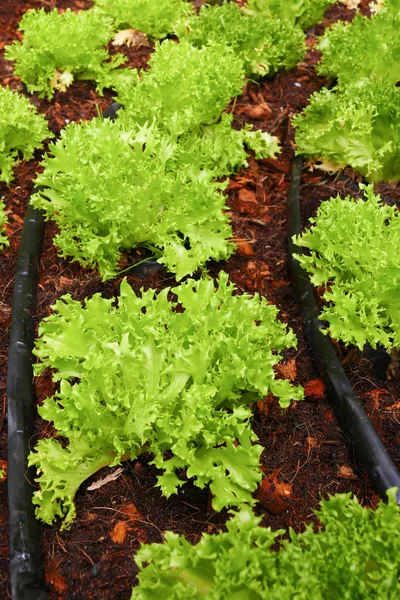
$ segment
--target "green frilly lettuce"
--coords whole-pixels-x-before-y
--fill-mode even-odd
[[[145,451],[153,455],[153,462],[162,472],[157,481],[164,496],[170,496],[185,482],[175,473],[183,468],[199,488],[210,484],[215,509],[253,503],[252,494],[261,480],[259,458],[262,450],[252,429],[250,403],[272,393],[278,397],[282,408],[303,397],[303,389],[293,387],[289,381],[275,379],[274,367],[280,360],[280,351],[296,345],[296,336],[275,318],[279,310],[257,295],[232,295],[235,289],[224,272],[220,272],[217,291],[212,279],[188,280],[171,290],[178,297],[174,303],[168,300],[169,288],[157,294],[152,289],[137,295],[124,280],[118,301],[104,299],[97,293],[83,306],[68,295],[56,302],[52,314],[41,323],[34,353],[41,360],[35,369],[37,375],[47,367],[52,369],[54,381],[59,382],[59,392],[44,401],[38,412],[43,418],[52,422],[59,435],[69,441],[65,447],[55,438],[41,440],[30,455],[29,462],[38,468],[40,489],[33,495],[38,517],[49,524],[58,515],[65,518],[64,526],[69,526],[75,514],[73,500],[79,484],[104,465],[114,465],[127,458],[134,458]]]
[[[223,44],[232,50],[244,66],[247,76],[270,76],[276,73],[280,68],[291,69],[304,57],[306,48],[304,42],[305,36],[300,27],[289,21],[277,19],[261,13],[247,14],[234,3],[225,3],[220,6],[214,7],[205,5],[201,8],[199,16],[184,21],[176,29],[177,33],[181,39],[187,38],[190,43],[198,47],[204,46],[211,42]]]
[[[167,531],[163,544],[142,545],[135,558],[139,568],[139,584],[133,591],[132,600],[181,600],[189,598],[208,600],[281,600],[285,599],[308,600],[336,600],[340,598],[363,600],[394,600],[400,595],[400,565],[399,561],[400,543],[398,533],[400,525],[400,510],[396,502],[396,489],[388,490],[389,504],[381,502],[375,511],[364,508],[349,494],[338,494],[322,502],[317,517],[324,528],[315,532],[313,525],[308,525],[303,533],[290,532],[290,541],[277,541],[283,530],[272,531],[259,525],[262,518],[254,516],[250,508],[244,508],[227,522],[227,531],[216,534],[204,534],[194,547],[181,536]],[[273,544],[279,544],[279,551],[270,550]]]
[[[328,7],[335,3],[335,0],[248,0],[247,4],[248,10],[259,12],[263,14],[267,14],[283,20],[291,21],[298,24],[302,29],[306,30],[314,24],[322,20],[324,13]]]
[[[12,91],[7,87],[0,87],[0,180],[10,184],[13,178],[13,167],[18,160],[19,154],[21,154],[24,160],[29,160],[33,155],[34,151],[42,146],[43,140],[47,137],[53,137],[53,134],[49,132],[46,120],[43,115],[39,114],[36,109],[24,96]]]
[[[349,166],[357,170],[368,180],[373,182],[386,181],[398,181],[400,177],[400,87],[371,81],[369,85],[353,85],[344,89],[338,88],[332,90],[324,89],[310,97],[310,103],[301,114],[294,117],[293,124],[296,129],[296,138],[297,154],[301,154],[310,159],[318,167],[331,172]]]
[[[130,28],[144,32],[154,38],[162,39],[174,31],[174,26],[177,21],[189,16],[193,13],[192,3],[182,0],[94,0],[95,6],[103,13],[113,19],[114,24],[116,29]]]
[[[346,344],[356,344],[361,350],[367,341],[374,349],[378,344],[388,349],[400,348],[400,213],[396,208],[383,203],[380,197],[374,194],[372,186],[362,186],[366,197],[357,201],[348,196],[344,199],[337,197],[321,204],[316,217],[310,220],[312,227],[295,240],[297,244],[309,250],[310,254],[297,256],[300,263],[311,275],[311,281],[316,286],[324,286],[323,297],[327,304],[322,308],[321,319],[327,321],[329,333],[333,338],[342,340]]]
[[[110,58],[106,46],[113,36],[113,20],[94,9],[74,13],[70,8],[61,14],[55,9],[47,13],[44,8],[38,10],[28,10],[21,19],[19,29],[24,32],[23,40],[14,42],[5,48],[5,57],[11,61],[15,61],[14,72],[26,84],[28,91],[49,99],[53,97],[55,90],[65,91],[75,79],[89,79],[97,82],[97,91],[101,93],[103,87],[110,86],[117,77],[114,73],[116,68],[125,62],[125,58],[121,53]]]

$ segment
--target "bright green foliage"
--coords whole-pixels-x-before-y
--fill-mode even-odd
[[[48,148],[53,157],[45,156],[45,172],[37,177],[36,184],[46,187],[34,196],[31,204],[45,211],[47,218],[56,220],[61,232],[53,239],[63,256],[71,256],[85,266],[97,266],[104,280],[116,275],[119,252],[139,246],[149,247],[160,255],[159,262],[175,273],[178,279],[193,272],[210,259],[226,259],[234,250],[234,245],[228,241],[231,231],[227,215],[223,213],[225,198],[217,188],[223,186],[211,182],[209,177],[201,175],[200,168],[192,177],[176,169],[173,162],[174,146],[167,137],[154,136],[151,128],[142,127],[136,133],[124,132],[117,122],[99,119],[80,125],[71,124],[62,132],[60,140]]]
[[[161,39],[173,32],[175,23],[180,19],[184,18],[193,13],[193,9],[191,3],[183,0],[94,0],[94,4],[105,14],[112,17],[116,27],[120,29],[129,27],[130,28],[141,31],[155,38]]]
[[[19,152],[23,155],[23,160],[29,160],[33,155],[34,150],[42,146],[42,140],[47,137],[53,137],[47,127],[47,122],[43,115],[37,113],[36,108],[23,96],[11,91],[8,87],[4,88],[0,86],[0,181],[4,181],[9,184],[13,178],[13,172],[12,168],[17,161]]]
[[[270,547],[283,530],[273,532],[268,528],[258,527],[261,518],[255,516],[248,507],[235,514],[227,524],[228,531],[216,535],[204,534],[198,544],[193,546],[181,536],[167,531],[164,544],[142,545],[135,557],[140,569],[139,586],[133,590],[132,600],[174,600],[185,599],[224,600],[228,599],[243,600],[336,600],[340,599],[365,600],[396,600],[400,594],[400,539],[398,533],[400,525],[400,510],[396,503],[394,490],[389,490],[389,504],[381,502],[376,511],[365,509],[349,494],[338,494],[323,502],[317,516],[326,529],[315,532],[310,524],[304,533],[296,534],[291,530],[291,541],[280,542],[280,552],[271,551]]]
[[[7,222],[7,218],[4,211],[5,209],[5,204],[1,199],[0,202],[0,249],[1,249],[5,246],[9,246],[9,241],[6,235],[5,234],[5,226]]]
[[[357,15],[351,23],[346,23],[339,21],[332,26],[319,41],[318,48],[324,53],[317,69],[320,74],[338,78],[340,86],[344,87],[348,85],[364,83],[368,85],[371,80],[395,84],[400,80],[400,0],[391,0],[386,9],[371,18]]]
[[[298,24],[302,29],[306,30],[314,24],[321,21],[326,10],[330,6],[336,2],[333,0],[248,0],[247,6],[249,10],[267,14],[285,20],[289,20]]]
[[[8,60],[15,61],[14,73],[20,77],[31,93],[37,92],[40,97],[52,98],[55,89],[63,91],[76,79],[89,79],[97,82],[97,88],[100,93],[103,87],[111,85],[116,76],[112,72],[125,61],[125,56],[118,54],[110,59],[106,47],[113,34],[113,23],[111,19],[92,9],[75,13],[68,9],[62,14],[55,9],[47,13],[43,8],[39,10],[30,10],[25,13],[18,28],[25,33],[22,42],[16,41],[6,47],[5,55]]]
[[[234,3],[225,3],[217,7],[203,6],[198,17],[191,18],[188,22],[182,23],[177,32],[181,39],[186,36],[189,42],[200,48],[210,42],[221,43],[231,48],[242,62],[248,76],[259,76],[272,75],[282,68],[291,69],[303,58],[305,53],[304,34],[298,26],[292,23],[275,19],[261,13],[246,14]]]
[[[311,97],[309,106],[301,114],[294,117],[293,123],[297,130],[296,137],[297,153],[313,159],[316,162],[320,161],[319,167],[329,171],[335,171],[349,165],[373,182],[384,181],[398,181],[400,177],[400,88],[379,83],[359,87],[355,86],[344,89],[322,90]]]
[[[75,513],[73,498],[80,484],[102,466],[117,464],[126,457],[134,458],[144,451],[154,454],[154,464],[164,472],[157,479],[162,492],[167,498],[185,483],[175,472],[183,468],[199,488],[210,484],[215,509],[253,503],[252,494],[261,479],[259,460],[262,449],[250,427],[251,412],[249,404],[271,392],[279,398],[282,408],[303,397],[302,388],[295,388],[286,380],[275,380],[274,365],[279,362],[281,350],[297,345],[295,335],[276,319],[278,309],[257,295],[233,295],[234,289],[226,274],[220,272],[217,291],[212,279],[190,280],[171,290],[178,297],[176,302],[168,302],[169,288],[157,294],[151,289],[137,296],[125,280],[122,284],[118,304],[97,294],[83,307],[67,294],[53,306],[54,313],[42,322],[35,351],[40,360],[36,374],[50,366],[55,381],[60,381],[60,391],[45,401],[38,411],[43,418],[53,422],[56,429],[68,442],[66,449],[54,438],[39,441],[29,461],[40,469],[40,490],[34,494],[38,517],[49,524],[57,515],[65,517],[65,526],[70,523]]]
[[[168,39],[157,47],[149,62],[150,70],[138,77],[136,85],[122,85],[117,87],[119,101],[125,108],[118,113],[120,122],[128,126],[141,125],[155,121],[160,129],[174,135],[180,135],[202,124],[211,124],[218,120],[222,111],[233,97],[241,93],[244,82],[244,72],[240,61],[229,48],[213,44],[199,49],[194,47],[185,40],[178,44]]]
[[[180,169],[185,178],[199,177],[210,180],[220,178],[231,174],[244,166],[248,166],[244,145],[254,151],[256,159],[273,158],[279,151],[279,139],[259,130],[252,130],[251,126],[247,125],[239,131],[232,128],[232,122],[233,118],[231,114],[223,113],[219,122],[212,125],[201,125],[193,129],[188,133],[177,138],[170,137],[170,147],[175,149],[167,165],[172,169]]]
[[[379,196],[374,195],[372,186],[361,186],[365,190],[366,200],[355,201],[349,196],[343,199],[337,197],[321,204],[315,219],[309,219],[313,226],[297,239],[296,243],[310,250],[310,256],[301,255],[297,257],[304,268],[310,273],[313,285],[326,287],[323,297],[329,303],[323,308],[321,318],[329,323],[329,332],[332,337],[357,346],[361,349],[367,341],[375,348],[379,344],[388,349],[400,347],[400,213],[396,208],[383,204]]]

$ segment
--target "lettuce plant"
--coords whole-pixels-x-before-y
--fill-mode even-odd
[[[110,58],[106,47],[113,35],[113,20],[94,9],[74,13],[70,8],[61,14],[55,9],[47,13],[43,8],[39,10],[29,10],[22,17],[19,28],[24,34],[22,42],[15,41],[5,49],[5,55],[8,60],[15,61],[14,71],[26,85],[30,93],[37,92],[40,97],[52,98],[55,90],[65,91],[75,79],[89,79],[97,82],[97,90],[101,93],[103,87],[111,86],[115,77],[114,70],[126,60],[124,56],[119,54]]]
[[[304,533],[297,534],[291,529],[289,541],[276,541],[283,530],[274,531],[259,526],[261,518],[255,516],[249,508],[244,508],[227,522],[227,531],[217,534],[204,534],[194,547],[181,536],[167,531],[163,544],[142,545],[135,558],[140,570],[138,587],[133,589],[132,600],[175,600],[193,598],[208,600],[223,600],[230,598],[241,600],[280,600],[284,599],[309,600],[335,600],[342,598],[365,600],[394,600],[400,595],[400,565],[399,561],[400,543],[398,533],[400,525],[400,511],[393,489],[388,492],[389,504],[381,502],[375,511],[364,508],[349,494],[338,494],[321,503],[320,510],[316,513],[324,529],[314,532],[313,525],[308,525]],[[280,546],[279,552],[270,550],[274,543]]]
[[[137,76],[137,84],[117,84],[118,100],[125,108],[119,111],[119,121],[128,126],[156,122],[161,129],[175,135],[180,135],[201,124],[210,124],[219,120],[222,111],[233,97],[241,93],[244,83],[244,72],[240,61],[230,49],[218,44],[211,44],[200,49],[193,47],[186,39],[178,44],[171,40],[167,40],[157,47],[149,62],[150,70]]]
[[[9,245],[9,241],[5,233],[5,227],[7,222],[7,218],[5,212],[5,205],[4,201],[0,200],[0,250]]]
[[[331,337],[354,344],[361,349],[367,341],[375,348],[379,344],[388,349],[400,348],[400,257],[398,251],[400,247],[400,213],[396,208],[383,204],[379,196],[373,194],[373,186],[361,186],[367,199],[355,201],[349,196],[343,199],[337,197],[320,205],[316,218],[310,219],[312,227],[295,240],[298,245],[309,249],[310,255],[301,255],[297,257],[301,264],[311,275],[312,284],[324,287],[323,299],[328,303],[323,307],[321,318],[328,323]]]
[[[340,87],[362,83],[370,86],[370,81],[378,81],[395,84],[400,80],[400,39],[399,35],[400,27],[400,0],[392,0],[386,4],[384,9],[371,18],[357,15],[351,23],[338,22],[334,24],[326,32],[319,42],[318,47],[322,52],[322,57],[317,69],[321,75],[338,78]]]
[[[225,3],[217,7],[204,5],[201,10],[199,16],[191,18],[187,23],[182,23],[177,32],[181,38],[186,37],[194,46],[201,47],[211,42],[222,43],[227,47],[231,48],[242,62],[247,76],[259,76],[272,75],[277,72],[280,68],[291,69],[303,58],[305,53],[304,34],[298,26],[291,22],[275,19],[262,13],[246,14],[234,3]]]
[[[59,382],[59,391],[39,408],[40,415],[53,423],[59,435],[68,440],[67,446],[54,438],[40,440],[28,462],[38,467],[40,487],[34,498],[39,518],[50,524],[57,515],[65,518],[64,526],[68,526],[75,515],[74,495],[83,481],[103,466],[112,465],[147,452],[153,455],[153,464],[163,471],[157,480],[163,494],[168,497],[185,483],[175,471],[183,469],[199,488],[210,484],[215,509],[253,503],[252,494],[261,479],[259,460],[262,449],[251,429],[251,411],[249,404],[271,392],[277,396],[282,407],[302,398],[303,392],[286,380],[276,380],[273,366],[279,362],[281,350],[297,345],[295,335],[276,319],[278,309],[257,295],[232,295],[235,289],[224,272],[220,272],[217,291],[212,279],[188,280],[171,290],[165,289],[158,294],[151,289],[137,296],[125,280],[122,284],[118,301],[104,299],[97,293],[83,306],[68,295],[56,302],[52,314],[41,323],[34,353],[41,359],[35,370],[37,374],[50,366],[54,381]],[[176,294],[177,301],[168,301],[169,291]]]
[[[321,21],[326,10],[330,6],[335,3],[335,0],[248,0],[247,4],[248,10],[267,14],[276,17],[280,19],[287,20],[297,23],[302,29],[306,30],[314,24]]]
[[[303,113],[294,117],[293,124],[296,129],[296,137],[297,153],[309,158],[320,168],[333,172],[348,165],[360,172],[365,178],[372,182],[385,181],[398,181],[400,177],[400,88],[387,84],[372,82],[368,85],[331,90],[324,89],[314,94]]]
[[[167,137],[152,136],[152,128],[143,127],[134,133],[124,131],[117,122],[99,119],[81,125],[71,124],[62,132],[60,140],[48,148],[52,156],[47,155],[44,161],[45,171],[35,179],[38,186],[46,186],[32,197],[32,205],[46,212],[46,218],[55,220],[61,231],[53,240],[63,256],[71,256],[85,266],[98,267],[103,280],[115,276],[120,252],[139,246],[149,247],[159,256],[158,261],[175,273],[178,279],[193,272],[210,259],[226,259],[236,248],[229,240],[231,231],[227,216],[222,210],[226,208],[224,195],[217,189],[224,186],[210,182],[209,177],[201,177],[201,169],[191,177],[180,172],[169,159],[173,156],[174,150]]]
[[[161,39],[174,31],[174,26],[177,21],[193,13],[192,3],[182,0],[94,0],[94,4],[101,11],[112,18],[116,28],[120,29],[125,28],[130,28],[144,32],[152,37]]]
[[[170,147],[174,149],[169,162],[170,169],[180,169],[185,178],[199,177],[210,180],[220,178],[231,174],[242,167],[248,166],[246,147],[254,151],[255,159],[274,158],[279,151],[279,142],[278,138],[260,130],[255,130],[247,124],[240,130],[233,130],[232,125],[233,118],[231,114],[223,113],[219,122],[211,125],[200,125],[181,136],[169,138]]]
[[[4,181],[8,184],[13,180],[13,167],[16,163],[20,153],[25,161],[33,157],[34,150],[41,147],[44,138],[54,136],[48,131],[47,122],[43,115],[37,113],[36,109],[24,96],[12,91],[7,87],[0,87],[0,181]]]

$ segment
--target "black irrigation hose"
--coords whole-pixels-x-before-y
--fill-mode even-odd
[[[34,472],[26,466],[30,441],[33,435],[34,395],[33,384],[32,351],[34,339],[34,319],[38,265],[41,251],[44,227],[44,217],[40,212],[29,205],[27,209],[23,227],[17,263],[12,302],[11,331],[8,358],[7,388],[8,404],[8,490],[10,521],[10,567],[12,600],[46,600],[48,596],[42,574],[39,545],[39,528],[35,516],[32,501]]]
[[[312,351],[314,359],[325,382],[333,407],[342,429],[351,442],[360,462],[367,472],[376,491],[382,498],[387,499],[386,492],[389,488],[397,487],[397,503],[400,504],[400,474],[369,419],[351,386],[329,337],[320,332],[326,327],[319,319],[319,313],[311,283],[307,274],[292,254],[302,254],[302,249],[293,243],[292,236],[300,234],[300,184],[303,160],[300,156],[295,159],[292,167],[291,182],[288,197],[289,269],[303,321],[304,332]]]
[[[44,215],[28,204],[23,226],[17,262],[12,301],[11,330],[8,357],[7,388],[8,414],[8,487],[10,542],[10,571],[12,600],[49,600],[41,566],[38,523],[35,517],[32,500],[35,472],[26,465],[33,433],[34,405],[32,354],[34,339],[34,319],[38,270],[44,231]],[[103,113],[103,117],[114,119],[120,106],[115,102]]]

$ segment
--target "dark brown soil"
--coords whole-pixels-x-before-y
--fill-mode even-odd
[[[294,143],[290,117],[305,106],[311,93],[325,84],[313,69],[319,54],[312,48],[315,36],[321,34],[326,25],[338,19],[351,19],[355,12],[339,5],[328,10],[324,24],[312,28],[308,37],[309,51],[304,62],[291,72],[278,74],[274,79],[248,84],[234,108],[236,119],[280,136],[283,151],[277,160],[251,161],[249,167],[230,179],[228,199],[238,252],[227,263],[211,264],[211,272],[216,275],[222,267],[241,290],[261,293],[280,308],[280,317],[294,329],[299,339],[298,350],[285,353],[279,374],[305,386],[306,399],[283,412],[270,396],[254,407],[254,427],[264,447],[262,466],[266,479],[258,495],[262,502],[257,509],[265,524],[274,528],[291,526],[298,532],[310,521],[321,496],[338,492],[353,491],[365,506],[375,506],[378,500],[365,474],[359,467],[337,424],[303,337],[301,322],[287,271],[286,201]],[[60,531],[60,523],[42,529],[43,564],[51,598],[64,600],[103,599],[128,600],[137,571],[131,556],[142,542],[160,542],[166,529],[185,534],[191,542],[196,542],[204,531],[215,532],[224,524],[227,514],[211,511],[208,491],[198,489],[188,481],[178,496],[165,500],[155,486],[156,470],[149,465],[150,457],[143,456],[139,460],[126,464],[120,478],[91,493],[85,484],[76,496],[77,519],[69,531]],[[10,188],[0,183],[0,197],[4,198],[9,216],[8,232],[11,244],[0,256],[1,289],[0,294],[0,353],[0,458],[6,462],[6,369],[13,277],[23,218],[41,155],[38,151],[34,160],[17,166],[15,180]],[[400,379],[386,381],[377,377],[370,361],[355,349],[338,347],[348,375],[396,463],[400,468],[400,452],[398,444]],[[64,292],[80,299],[99,291],[109,296],[117,293],[121,277],[104,285],[96,273],[59,258],[52,243],[55,227],[47,224],[40,270],[37,315],[38,321],[48,314],[52,303]],[[90,119],[110,104],[112,96],[99,97],[90,83],[77,82],[65,93],[58,92],[51,103],[32,96],[31,100],[49,120],[50,127],[55,134],[69,121]],[[12,76],[12,67],[4,59],[2,49],[19,35],[15,28],[27,8],[88,8],[89,1],[67,1],[9,0],[0,5],[0,82],[22,92],[21,82]],[[349,173],[334,177],[316,172],[304,172],[301,190],[303,222],[315,213],[319,203],[337,194],[354,193],[357,188]],[[6,483],[0,483],[0,597],[9,599],[8,556],[8,526]],[[129,274],[129,281],[136,291],[141,287],[164,287],[174,281],[164,270],[144,269]],[[144,67],[151,50],[127,51],[130,66]],[[386,200],[400,207],[400,189],[381,184],[378,189]],[[51,392],[50,382],[44,376],[35,384],[39,401]],[[38,420],[35,439],[46,434],[46,426]],[[367,12],[367,2],[362,1],[362,11]]]

